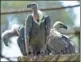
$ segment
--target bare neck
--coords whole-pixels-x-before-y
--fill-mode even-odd
[[[34,15],[37,15],[38,14],[38,10],[37,9],[32,11]]]
[[[38,10],[33,10],[33,16],[37,21],[39,18]]]

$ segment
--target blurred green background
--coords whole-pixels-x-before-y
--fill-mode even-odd
[[[67,25],[70,29],[68,30],[71,30],[76,27],[80,27],[80,23],[80,19],[77,19],[77,14],[78,15],[80,15],[80,13],[79,11],[76,15],[76,10],[78,9],[75,8],[66,8],[68,9],[54,10],[44,11],[43,10],[44,14],[49,15],[52,21],[51,23],[51,27],[53,25],[55,21],[61,21]],[[64,4],[63,5],[64,1],[62,2],[60,1],[1,1],[1,12],[5,11],[9,11],[23,9],[27,9],[27,10],[29,9],[25,6],[30,3],[35,2],[38,4],[40,10],[40,8],[48,8],[55,7],[53,8],[61,7],[65,5],[66,5],[66,4],[67,3]],[[11,28],[12,24],[23,24],[24,26],[25,22],[25,21],[27,17],[29,13],[30,15],[30,12],[25,12],[27,13],[19,13],[13,14],[15,13],[11,14],[4,14],[6,15],[1,14],[1,33],[2,33],[6,30]],[[78,34],[71,34],[68,36],[74,36],[71,38],[75,43],[75,45],[77,50],[75,51],[79,52],[78,48],[81,48],[79,47],[80,45],[79,41],[80,43],[80,37],[79,39],[80,35],[81,34],[76,35]],[[75,1],[78,3],[74,3],[74,5],[79,4],[81,3],[79,1]],[[76,25],[76,19],[78,24],[79,22],[79,24]],[[68,3],[69,5],[70,7],[70,5],[68,1],[67,5]]]

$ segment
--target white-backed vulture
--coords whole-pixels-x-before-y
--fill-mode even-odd
[[[68,36],[64,35],[57,31],[59,30],[56,29],[62,28],[67,29],[67,25],[66,27],[62,22],[58,21],[54,23],[53,27],[50,31],[50,32],[47,42],[47,47],[49,51],[53,54],[68,54],[75,53],[75,48],[72,42],[69,38]]]

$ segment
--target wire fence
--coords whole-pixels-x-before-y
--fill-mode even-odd
[[[31,12],[31,10],[24,9],[20,9],[14,10],[15,9],[12,10],[8,11],[10,10],[6,11],[1,11],[1,15],[10,14],[14,14],[12,13],[16,14],[14,13],[20,13]],[[43,11],[47,11],[56,10],[60,10],[70,8],[79,7],[81,5],[75,5],[71,6],[67,6],[63,7],[65,6],[55,8],[51,7],[53,8],[42,8],[39,10]]]
[[[24,9],[20,9],[14,10],[15,9],[8,11],[1,11],[1,15],[12,14],[23,13],[27,12],[31,12],[31,10]],[[60,10],[70,8],[80,7],[80,4],[76,5],[70,6],[64,6],[55,8],[51,7],[53,8],[42,8],[39,10],[43,11],[47,11],[56,10]],[[78,33],[79,35],[80,29],[79,31],[79,26],[78,28],[76,27],[75,26],[74,31],[68,31],[65,33],[63,34],[77,34]]]

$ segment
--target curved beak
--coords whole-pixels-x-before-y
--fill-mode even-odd
[[[31,8],[32,6],[33,5],[29,4],[28,3],[27,8]]]
[[[60,27],[63,28],[67,29],[67,26],[63,24],[60,24]]]

